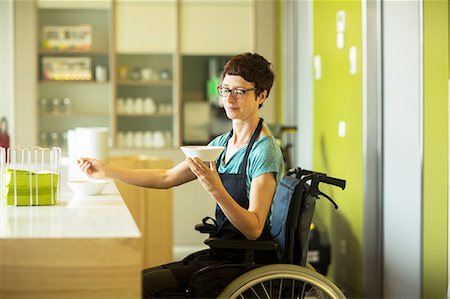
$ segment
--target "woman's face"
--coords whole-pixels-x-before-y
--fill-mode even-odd
[[[253,88],[255,87],[253,83],[247,81],[240,76],[232,75],[225,75],[221,86],[232,90],[236,89],[240,89],[244,90],[253,89],[245,92],[242,98],[239,99],[233,96],[231,91],[227,97],[220,96],[221,99],[228,118],[232,120],[237,119],[244,120],[254,115],[254,114],[258,115],[259,105],[263,103],[265,99],[265,93],[260,94],[262,95],[257,96]]]

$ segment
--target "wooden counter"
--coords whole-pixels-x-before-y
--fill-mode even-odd
[[[74,298],[109,298],[141,298],[142,245],[140,232],[116,187],[113,181],[109,183],[102,195],[95,196],[75,197],[62,185],[61,201],[55,206],[20,207],[0,205],[0,299],[14,298],[63,298],[67,299]]]

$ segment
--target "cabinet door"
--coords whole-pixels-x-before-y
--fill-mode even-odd
[[[253,51],[255,42],[254,31],[254,1],[250,0],[242,0],[238,1],[234,0],[212,0],[208,1],[194,0],[182,0],[180,3],[180,49],[183,54],[222,54],[237,53],[249,51]]]
[[[144,52],[161,53],[174,52],[176,48],[177,28],[176,16],[177,8],[176,1],[172,0],[158,1],[153,0],[141,1],[119,0],[116,3],[116,50],[120,53],[129,53]]]
[[[140,230],[142,235],[143,255],[143,267],[146,268],[162,264],[168,263],[172,261],[172,237],[173,233],[172,212],[172,190],[162,190],[140,187],[123,183],[117,181],[116,184],[128,208]],[[155,159],[138,156],[129,156],[125,157],[113,157],[109,158],[109,163],[114,166],[139,169],[167,169],[172,167],[172,161],[168,159]]]

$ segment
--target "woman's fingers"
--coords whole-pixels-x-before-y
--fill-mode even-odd
[[[90,176],[93,172],[93,171],[94,170],[90,169],[94,161],[89,160],[91,159],[82,158],[78,158],[77,161],[77,163],[80,169],[88,175]]]
[[[207,173],[208,169],[208,167],[198,158],[186,158],[186,160],[191,170],[197,177],[201,175],[205,175]]]

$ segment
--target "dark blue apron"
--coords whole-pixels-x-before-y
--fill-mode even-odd
[[[237,174],[218,173],[225,188],[228,192],[239,205],[245,209],[248,209],[249,205],[249,200],[246,189],[246,170],[248,162],[248,158],[251,150],[262,129],[263,120],[261,118],[255,130],[247,147],[243,161],[242,161]],[[244,235],[228,220],[218,204],[217,203],[215,214],[217,230],[213,237],[219,237],[225,239],[246,239]],[[271,238],[269,227],[266,220],[266,224],[262,233],[258,240],[270,240]],[[224,162],[225,150],[219,157],[217,165],[217,169],[219,169],[220,163]],[[233,136],[233,131],[231,131],[226,140],[225,144],[227,145],[229,140]]]
[[[207,266],[216,264],[235,263],[242,263],[246,257],[245,250],[227,249],[219,249],[215,248],[191,254],[181,262],[164,265],[163,268],[170,269],[181,287],[187,287],[191,279],[193,273]],[[219,173],[222,182],[228,192],[239,205],[246,209],[249,207],[249,201],[246,189],[246,170],[249,154],[253,146],[261,131],[263,119],[261,119],[247,147],[244,159],[241,163],[238,174],[231,174]],[[216,233],[211,234],[211,237],[219,237],[225,239],[245,239],[245,236],[235,228],[225,216],[219,205],[216,205],[216,211],[215,215],[217,228]],[[279,262],[274,250],[272,251],[256,251],[254,256],[256,264]],[[267,220],[262,234],[257,240],[271,240],[270,231]],[[217,165],[217,169],[224,158],[225,150],[220,156]],[[234,131],[231,131],[226,142],[230,139]],[[219,269],[224,275],[228,272]],[[230,282],[236,276],[230,276]]]

